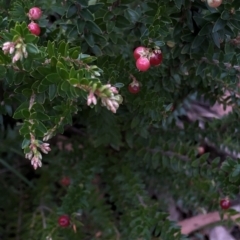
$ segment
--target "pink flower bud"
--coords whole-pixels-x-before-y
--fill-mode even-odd
[[[41,144],[40,148],[43,153],[48,154],[48,152],[52,151],[50,150],[52,149],[48,146],[51,144],[46,143],[42,143],[44,144]]]
[[[88,106],[92,104],[92,102],[95,106],[97,104],[97,100],[93,92],[91,90],[87,98],[87,104]]]
[[[91,105],[92,102],[92,98],[88,97],[87,100],[87,104],[88,106]]]
[[[37,20],[42,16],[42,12],[40,8],[36,7],[34,7],[30,9],[28,15],[30,20]]]
[[[112,101],[113,106],[117,109],[119,106],[119,105],[116,101]]]
[[[28,153],[25,155],[25,159],[26,158],[30,160],[32,159],[33,155],[32,151]]]
[[[35,170],[39,167],[43,166],[42,165],[42,163],[40,159],[36,156],[34,156],[31,161],[31,164]]]
[[[112,93],[116,93],[117,95],[118,91],[116,87],[110,87],[110,89]]]
[[[7,54],[10,50],[10,53],[13,53],[15,49],[15,44],[12,42],[5,42],[3,45],[2,49],[4,52],[4,54]]]
[[[9,49],[7,48],[11,47],[12,43],[10,42],[5,42],[3,45],[3,49]]]

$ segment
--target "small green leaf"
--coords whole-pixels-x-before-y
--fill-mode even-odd
[[[27,43],[26,46],[27,52],[30,53],[36,54],[39,53],[39,50],[36,45],[35,45],[31,43]]]
[[[59,74],[61,78],[61,79],[65,80],[69,78],[69,74],[65,69],[61,68],[60,70],[59,68]]]
[[[191,45],[192,49],[194,49],[200,46],[205,39],[205,38],[206,37],[202,36],[197,35],[192,43],[192,47]]]
[[[229,20],[231,16],[229,11],[225,10],[224,10],[221,15],[221,18],[224,20]]]
[[[59,75],[57,74],[59,73],[52,73],[46,76],[46,77],[49,82],[56,84],[60,82],[61,80],[59,79],[61,79]]]
[[[233,17],[231,18],[237,21],[240,21],[240,11],[238,10],[234,12],[234,14],[230,15]]]
[[[42,121],[46,121],[50,119],[49,116],[41,112],[35,112],[31,114],[30,118],[32,119],[36,119]]]
[[[6,67],[5,67],[1,65],[0,66],[0,78],[5,77],[6,73]]]
[[[92,47],[92,52],[97,56],[102,56],[103,54],[101,50],[98,45],[94,45],[93,49]]]
[[[129,21],[134,23],[138,21],[140,17],[140,14],[137,12],[129,8],[128,7],[125,11],[125,16],[128,21],[129,19]]]
[[[124,16],[120,15],[118,15],[116,19],[116,25],[115,23],[116,27],[120,28],[129,27],[131,24]]]
[[[107,11],[103,18],[104,23],[105,22],[109,22],[114,16],[114,15],[111,11]]]
[[[62,41],[59,46],[58,51],[61,55],[62,56],[66,56],[66,50],[65,52],[66,44],[64,41]]]
[[[90,31],[97,34],[101,34],[102,32],[102,31],[96,23],[91,21],[87,21],[86,24],[86,28]]]
[[[35,120],[35,123],[33,127],[41,132],[42,133],[38,135],[40,136],[43,136],[45,132],[46,134],[47,130],[47,129],[45,125],[40,121],[37,121],[35,118],[34,122]]]
[[[209,35],[207,34],[211,33],[212,29],[212,24],[210,23],[206,23],[199,32],[198,35],[200,36]]]
[[[213,29],[212,28],[212,32],[216,32],[222,29],[224,29],[224,28],[227,23],[227,21],[220,18],[215,22]]]
[[[25,42],[26,43],[30,43],[34,42],[37,38],[35,35],[31,34],[28,34],[24,36]]]
[[[22,143],[22,147],[21,145],[22,149],[23,149],[27,147],[28,145],[29,147],[30,141],[31,140],[24,138],[23,142]]]
[[[233,27],[238,29],[239,31],[240,29],[240,22],[235,20],[230,20],[229,22]]]
[[[38,93],[40,93],[44,92],[48,89],[48,85],[45,85],[41,83],[38,87],[37,89]]]
[[[56,97],[57,89],[57,88],[55,84],[53,84],[49,86],[49,100],[51,101]]]
[[[94,21],[94,17],[91,12],[87,9],[85,8],[86,9],[82,9],[80,13],[80,14],[85,21]]]
[[[182,3],[183,5],[183,0],[174,0],[175,4],[178,9],[181,9]]]
[[[70,6],[67,11],[66,16],[67,18],[71,18],[72,17],[76,14],[78,10],[76,5],[74,4],[70,5]]]
[[[109,36],[111,40],[114,44],[117,44],[118,38],[117,34],[112,32],[112,33],[109,34]]]
[[[30,114],[28,110],[29,109],[21,109],[23,110],[15,111],[15,112],[13,116],[14,119],[20,119],[29,118]]]
[[[54,48],[54,44],[49,41],[48,42],[47,47],[47,51],[50,58],[53,56],[55,56]]]
[[[69,38],[76,38],[78,35],[78,30],[77,26],[73,26],[71,30],[67,32],[69,33],[67,35],[68,37]]]
[[[110,21],[106,23],[107,31],[108,33],[112,32],[115,26],[115,22],[114,21]]]
[[[77,21],[77,25],[78,33],[81,34],[83,33],[85,25],[85,21],[81,20],[83,19],[78,19]]]
[[[203,61],[198,65],[198,67],[196,72],[196,76],[204,74],[204,70],[206,69],[207,65],[207,63]]]
[[[131,127],[132,129],[137,127],[139,125],[140,119],[138,117],[134,117],[131,123]]]
[[[87,43],[90,47],[94,47],[94,39],[92,34],[86,34],[84,37]]]
[[[220,47],[220,37],[218,33],[219,32],[214,32],[213,34],[212,32],[212,37],[215,44],[219,49]]]
[[[79,84],[80,81],[78,79],[74,78],[70,78],[69,81],[70,84],[74,86],[75,85]]]

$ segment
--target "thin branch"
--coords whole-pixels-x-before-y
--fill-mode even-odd
[[[16,240],[20,240],[21,227],[22,221],[22,215],[23,199],[23,195],[21,194],[19,203],[19,207],[18,210],[19,208],[18,214],[17,227]],[[22,185],[20,185],[20,189],[22,192]]]
[[[207,214],[203,214],[186,219],[182,221],[178,222],[178,224],[181,228],[181,233],[187,235],[188,235],[193,232],[208,225],[216,223],[221,221],[222,220],[220,216],[218,211],[214,212],[212,212]],[[227,215],[229,214],[224,214],[224,215],[223,219],[226,220],[232,219],[230,220],[234,221],[238,218],[240,218],[240,214],[237,214],[233,216]]]
[[[150,149],[149,151],[153,153],[159,152],[163,155],[170,157],[176,157],[181,160],[186,161],[190,161],[192,160],[188,157],[184,155],[182,155],[178,153],[170,151],[164,151],[160,149]]]
[[[121,238],[120,233],[116,227],[114,225],[114,227],[116,234],[116,240],[120,240],[120,236]]]
[[[45,229],[46,227],[46,221],[43,209],[40,209],[40,211],[42,219],[43,228]]]
[[[141,196],[137,194],[138,199],[141,205],[145,208],[148,206],[144,203],[142,196]]]

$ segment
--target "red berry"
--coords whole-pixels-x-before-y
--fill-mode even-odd
[[[30,9],[28,15],[30,20],[37,20],[42,16],[42,12],[40,8],[36,7],[34,7]]]
[[[62,178],[61,181],[60,181],[63,186],[69,186],[71,182],[70,178],[65,176],[65,177]]]
[[[134,51],[133,55],[134,55],[135,60],[139,59],[142,55],[143,56],[146,51],[146,48],[142,46],[137,47]]]
[[[231,206],[229,199],[222,199],[221,201],[220,199],[220,204],[221,208],[226,210],[227,209]]]
[[[161,64],[163,59],[163,58],[162,54],[160,50],[157,50],[153,51],[153,52],[150,58],[150,64],[153,66],[157,66]]]
[[[65,215],[63,215],[59,217],[58,220],[58,224],[62,227],[68,227],[70,224],[70,220],[69,216]]]
[[[140,85],[137,81],[133,81],[133,82],[129,84],[128,89],[129,92],[133,94],[137,94],[140,90]]]
[[[38,34],[39,36],[41,31],[39,25],[37,23],[31,22],[28,26],[29,31],[33,34],[38,36]]]
[[[137,67],[139,71],[147,71],[150,67],[150,60],[149,62],[148,58],[144,57],[139,57],[141,58],[137,59],[136,63],[136,67]]]

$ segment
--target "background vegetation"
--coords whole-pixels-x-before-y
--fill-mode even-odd
[[[146,1],[134,0],[77,0],[73,1],[47,0],[31,1],[27,0],[9,1],[2,0],[0,7],[0,44],[2,48],[0,52],[0,184],[0,239],[105,239],[121,239],[125,240],[146,239],[186,239],[181,233],[179,226],[168,218],[168,209],[171,198],[187,217],[210,211],[220,210],[219,200],[228,197],[233,201],[239,191],[240,162],[238,158],[239,144],[239,101],[238,97],[240,40],[239,36],[240,22],[240,0],[226,0],[217,8],[209,7],[209,3],[200,0]],[[163,56],[163,63],[144,72],[136,69],[133,51],[137,46],[144,46],[150,49],[160,48]],[[34,6],[41,8],[42,16],[34,22],[40,26],[40,33],[29,31],[28,26],[31,22],[28,12]],[[140,83],[140,92],[136,94],[129,92],[128,85],[134,81]],[[67,227],[58,226],[59,217],[65,215],[70,222]],[[220,101],[217,109],[211,107],[216,101]],[[201,127],[206,118],[217,118],[207,122]],[[224,109],[229,109],[229,115],[223,115]],[[205,103],[200,101],[201,97],[205,98]],[[199,152],[199,145],[205,150]]]

